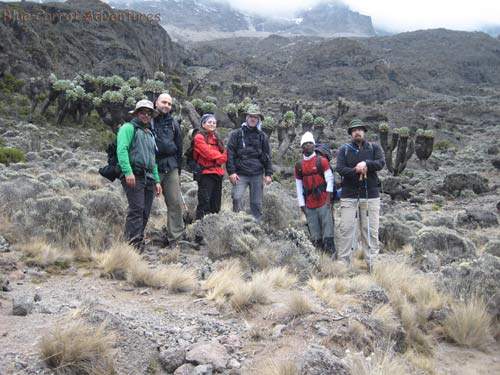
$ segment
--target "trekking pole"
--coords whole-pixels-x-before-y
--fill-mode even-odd
[[[368,257],[368,261],[369,273],[372,273],[372,255],[371,242],[371,238],[369,214],[368,192],[367,187],[367,178],[365,178],[364,181],[365,190],[366,204],[366,212],[367,228],[367,232],[368,252],[369,256]]]
[[[180,194],[181,198],[185,211],[188,211],[188,208],[182,193],[182,191],[180,191]]]
[[[358,214],[360,202],[360,187],[358,187],[358,194],[356,206],[354,221],[354,229],[351,247],[350,257],[349,262],[350,268],[352,268],[352,260],[356,244],[357,237],[356,236],[356,229],[359,224],[358,221]]]

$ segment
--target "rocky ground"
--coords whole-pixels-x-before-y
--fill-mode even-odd
[[[106,332],[114,334],[114,367],[119,374],[166,373],[184,374],[237,373],[371,374],[384,367],[389,373],[434,374],[488,374],[500,371],[498,336],[500,262],[498,212],[499,175],[491,161],[498,157],[498,125],[490,125],[478,135],[463,136],[467,146],[434,151],[426,169],[412,161],[406,173],[396,178],[381,174],[386,185],[383,201],[380,238],[383,252],[373,274],[369,275],[362,260],[357,258],[351,271],[317,253],[310,244],[295,205],[291,181],[283,180],[266,188],[264,225],[258,227],[247,214],[230,214],[229,185],[225,182],[223,211],[188,226],[188,240],[201,233],[208,243],[197,250],[184,243],[178,252],[162,245],[162,232],[166,211],[162,201],[156,199],[149,233],[150,243],[142,258],[153,271],[168,265],[191,271],[195,282],[181,294],[174,288],[122,277],[103,268],[102,258],[120,234],[126,205],[119,182],[109,183],[99,176],[96,169],[104,164],[105,154],[91,150],[92,130],[77,128],[58,128],[2,119],[0,135],[7,145],[19,147],[27,152],[27,162],[0,167],[0,198],[2,206],[0,233],[0,264],[2,289],[0,296],[0,372],[8,374],[51,373],[41,356],[39,342],[55,327],[80,321],[94,328],[104,323]],[[478,344],[458,344],[446,332],[445,320],[451,316],[455,301],[468,300],[477,295],[485,300],[492,323]],[[196,204],[196,184],[183,172],[182,187],[191,216]],[[55,257],[51,262],[48,249],[41,260],[33,249],[51,243],[72,258]],[[287,267],[279,280],[259,271]],[[392,270],[405,262],[409,265],[400,269],[404,279],[387,279]],[[227,259],[238,259],[240,266],[235,269]],[[214,278],[225,271],[230,281]]]

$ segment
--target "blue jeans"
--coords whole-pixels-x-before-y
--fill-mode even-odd
[[[260,222],[262,215],[263,186],[263,174],[252,176],[239,175],[239,181],[232,187],[233,211],[238,212],[243,209],[243,205],[242,198],[248,185],[250,192],[250,207],[252,216],[258,221]]]

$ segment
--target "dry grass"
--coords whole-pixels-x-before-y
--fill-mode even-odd
[[[280,360],[270,359],[262,361],[260,365],[252,373],[260,375],[300,375],[300,371],[297,364],[292,357],[287,357]]]
[[[206,298],[222,305],[228,301],[236,311],[243,311],[255,304],[265,304],[270,301],[272,290],[279,287],[282,288],[289,286],[296,282],[296,277],[288,273],[285,268],[276,268],[256,273],[250,281],[243,280],[243,273],[240,265],[237,260],[232,260],[223,264],[221,268],[210,275],[208,279],[204,282],[202,287],[206,290]]]
[[[126,276],[128,281],[137,287],[147,287],[160,288],[165,286],[166,282],[166,278],[164,274],[160,271],[156,269],[151,269],[147,263],[141,259],[139,263],[132,263],[126,271]]]
[[[359,302],[355,297],[346,294],[349,289],[349,283],[347,279],[335,278],[322,279],[322,280],[313,278],[308,281],[308,286],[315,292],[318,297],[331,307],[340,310],[349,305],[353,305]]]
[[[141,257],[132,246],[124,243],[115,243],[108,252],[98,255],[100,265],[105,275],[109,275],[116,278],[125,278],[131,283],[139,287],[150,286],[148,287],[161,288],[166,287],[172,293],[177,293],[191,291],[196,287],[196,278],[193,271],[185,270],[178,266],[166,266],[155,269],[151,268]]]
[[[65,251],[42,240],[35,240],[32,242],[23,244],[18,246],[18,249],[24,253],[26,257],[26,263],[30,265],[40,266],[41,267],[56,266],[60,268],[68,268],[73,258],[73,253],[69,251]]]
[[[266,283],[273,288],[281,288],[285,289],[290,287],[297,282],[297,276],[293,274],[289,273],[286,267],[277,267],[268,269],[254,274],[252,278],[254,281],[261,280]]]
[[[114,354],[113,345],[115,340],[114,336],[106,332],[104,325],[93,327],[79,320],[56,324],[51,331],[42,337],[39,344],[42,360],[52,369],[58,374],[97,374],[101,375],[112,374],[116,374],[114,367]]]
[[[435,362],[434,358],[427,356],[423,355],[412,350],[405,352],[405,358],[415,369],[420,370],[429,375],[435,375],[436,373],[435,366]]]
[[[241,267],[238,261],[232,260],[231,261],[225,262],[220,269],[212,273],[203,284],[203,289],[207,290],[207,299],[215,301],[216,303],[223,304],[229,296],[230,297],[233,293],[234,284],[243,284],[242,273]]]
[[[171,263],[175,263],[179,261],[181,253],[180,251],[180,247],[177,246],[175,249],[169,250],[166,254],[161,257],[161,262],[167,264]]]
[[[286,300],[286,307],[287,315],[291,317],[299,317],[311,313],[313,310],[313,306],[310,300],[304,292],[298,291],[292,291]]]
[[[115,242],[109,250],[105,253],[97,255],[99,264],[102,269],[104,274],[117,278],[124,279],[129,271],[135,268],[138,268],[136,274],[140,274],[144,267],[142,268],[143,260],[133,247],[128,244],[121,242]]]
[[[371,276],[366,274],[361,274],[363,275],[358,275],[348,280],[348,284],[347,287],[349,292],[354,293],[363,293],[378,286]]]
[[[487,311],[487,307],[481,298],[473,298],[466,302],[458,302],[452,305],[451,312],[444,323],[444,330],[448,338],[449,338],[459,345],[464,347],[485,350],[488,345],[493,341],[492,336],[492,319]]]
[[[180,293],[187,292],[191,291],[195,289],[197,285],[196,276],[192,270],[186,270],[179,266],[166,266],[159,269],[158,272],[164,275],[165,284],[164,284],[171,293]]]
[[[428,316],[432,310],[439,309],[443,307],[447,301],[447,297],[440,293],[436,288],[431,278],[423,274],[418,273],[410,266],[401,262],[390,261],[386,262],[380,262],[375,265],[373,274],[374,278],[388,293],[389,298],[398,315],[400,316],[402,324],[407,334],[406,339],[409,346],[419,352],[428,355],[432,354],[434,344],[431,337],[427,334]]]
[[[318,273],[319,277],[325,278],[334,277],[342,277],[346,275],[349,270],[347,265],[343,262],[339,261],[335,261],[328,255],[324,253],[321,253],[318,268]]]
[[[377,306],[372,310],[371,315],[372,318],[379,321],[382,325],[386,336],[390,336],[395,332],[399,325],[396,315],[392,307],[388,304],[383,304]]]
[[[387,349],[377,348],[373,354],[370,357],[366,358],[360,353],[348,355],[347,362],[351,371],[351,375],[411,375],[403,360],[395,355],[391,349]]]

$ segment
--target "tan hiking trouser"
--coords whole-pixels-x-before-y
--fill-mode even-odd
[[[356,218],[356,212],[358,204],[358,199],[340,199],[340,217],[338,229],[337,243],[338,259],[350,264],[352,262],[353,252],[359,248],[359,242],[364,253],[367,264],[370,264],[379,252],[379,244],[378,240],[379,222],[380,198],[364,199],[360,199],[358,212]],[[368,242],[368,220],[370,228],[370,242]],[[368,206],[369,221],[367,217],[367,208]]]
[[[182,204],[180,185],[180,180],[177,168],[169,172],[160,174],[162,190],[167,207],[167,225],[169,240],[179,240],[184,232],[184,228]]]

